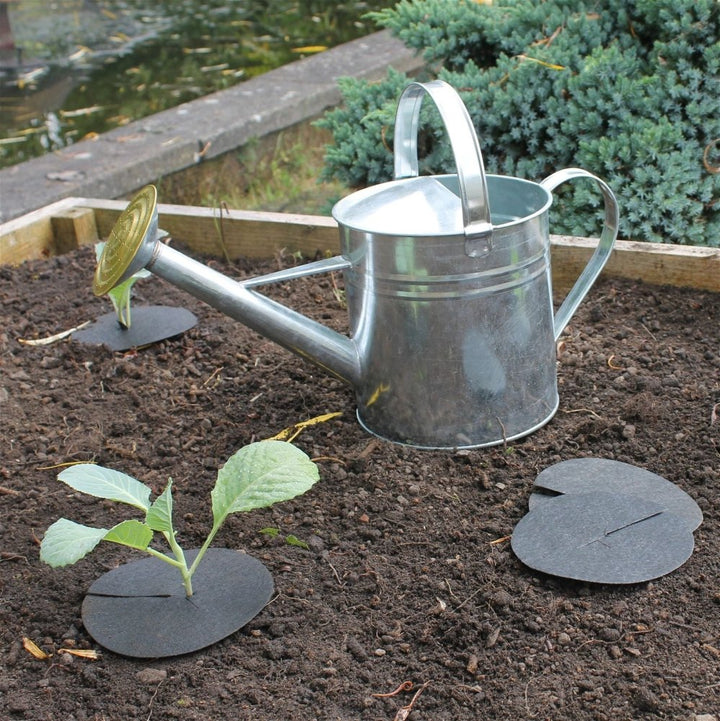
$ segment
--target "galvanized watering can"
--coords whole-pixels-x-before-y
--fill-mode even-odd
[[[561,170],[538,184],[518,178],[485,174],[478,140],[465,106],[452,87],[441,81],[410,84],[401,95],[397,110],[394,145],[395,180],[356,192],[337,203],[332,212],[340,231],[342,255],[242,282],[233,281],[161,243],[152,185],[135,197],[113,230],[95,274],[94,290],[99,296],[144,267],[352,385],[356,393],[358,422],[369,432],[390,441],[425,448],[468,448],[494,445],[530,434],[550,420],[558,407],[555,342],[608,259],[618,231],[618,208],[612,191],[603,181],[580,169]],[[548,215],[554,187],[574,178],[590,178],[598,184],[604,199],[604,226],[596,251],[555,315],[552,303]],[[318,273],[343,270],[349,311],[350,337],[338,333],[256,292],[259,286]],[[418,177],[417,136],[420,107],[426,94],[435,103],[448,133],[456,164],[457,174]]]

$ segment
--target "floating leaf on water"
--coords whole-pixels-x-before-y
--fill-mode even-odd
[[[294,48],[293,47],[292,52],[297,53],[310,54],[322,52],[328,49],[328,47],[324,45],[314,45],[312,46],[306,46]]]
[[[69,111],[63,110],[59,111],[60,116],[65,119],[86,116],[102,111],[105,107],[96,105]]]
[[[74,52],[68,56],[68,61],[73,62],[80,60],[84,57],[92,52],[91,49],[85,46],[81,46]]]
[[[128,116],[124,115],[117,115],[109,118],[107,120],[108,123],[120,126],[126,125],[130,123],[132,119]]]
[[[223,71],[229,68],[229,63],[223,63],[215,65],[207,66],[203,66],[200,68],[201,72]]]

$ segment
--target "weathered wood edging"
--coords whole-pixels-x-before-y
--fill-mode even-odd
[[[231,258],[268,258],[281,249],[311,257],[339,253],[339,237],[336,223],[332,217],[234,210],[158,204],[159,226],[196,254]],[[16,264],[29,260],[60,254],[107,236],[120,213],[127,205],[126,201],[85,198],[68,198],[0,226],[0,264]],[[626,278],[653,284],[678,286],[720,292],[720,249],[629,241],[618,241],[602,274],[606,277]],[[553,284],[559,290],[570,288],[596,247],[594,240],[551,235]]]

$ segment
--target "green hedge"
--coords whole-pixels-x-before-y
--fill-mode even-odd
[[[491,5],[469,0],[401,0],[396,6],[370,15],[426,59],[427,77],[441,77],[458,90],[475,122],[488,172],[538,180],[563,167],[579,166],[604,178],[616,192],[621,210],[621,238],[720,247],[720,18],[719,0],[495,0]],[[343,106],[329,111],[318,124],[332,131],[335,143],[327,148],[324,177],[336,178],[355,188],[392,179],[392,130],[397,99],[410,78],[392,71],[379,83],[342,79]],[[559,189],[551,222],[553,232],[584,236],[597,235],[601,197],[592,183],[575,182]],[[453,172],[453,159],[435,112],[425,109],[421,145],[424,154],[423,173]]]

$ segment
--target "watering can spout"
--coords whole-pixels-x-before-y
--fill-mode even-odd
[[[241,282],[237,282],[173,249],[161,241],[157,225],[156,192],[154,186],[147,186],[136,195],[118,220],[109,237],[95,272],[93,292],[101,296],[143,268],[164,279],[278,344],[323,368],[328,372],[353,386],[360,382],[361,366],[358,350],[353,340],[253,290],[262,285],[284,281],[316,273],[345,269],[349,264],[342,258],[332,258]]]

